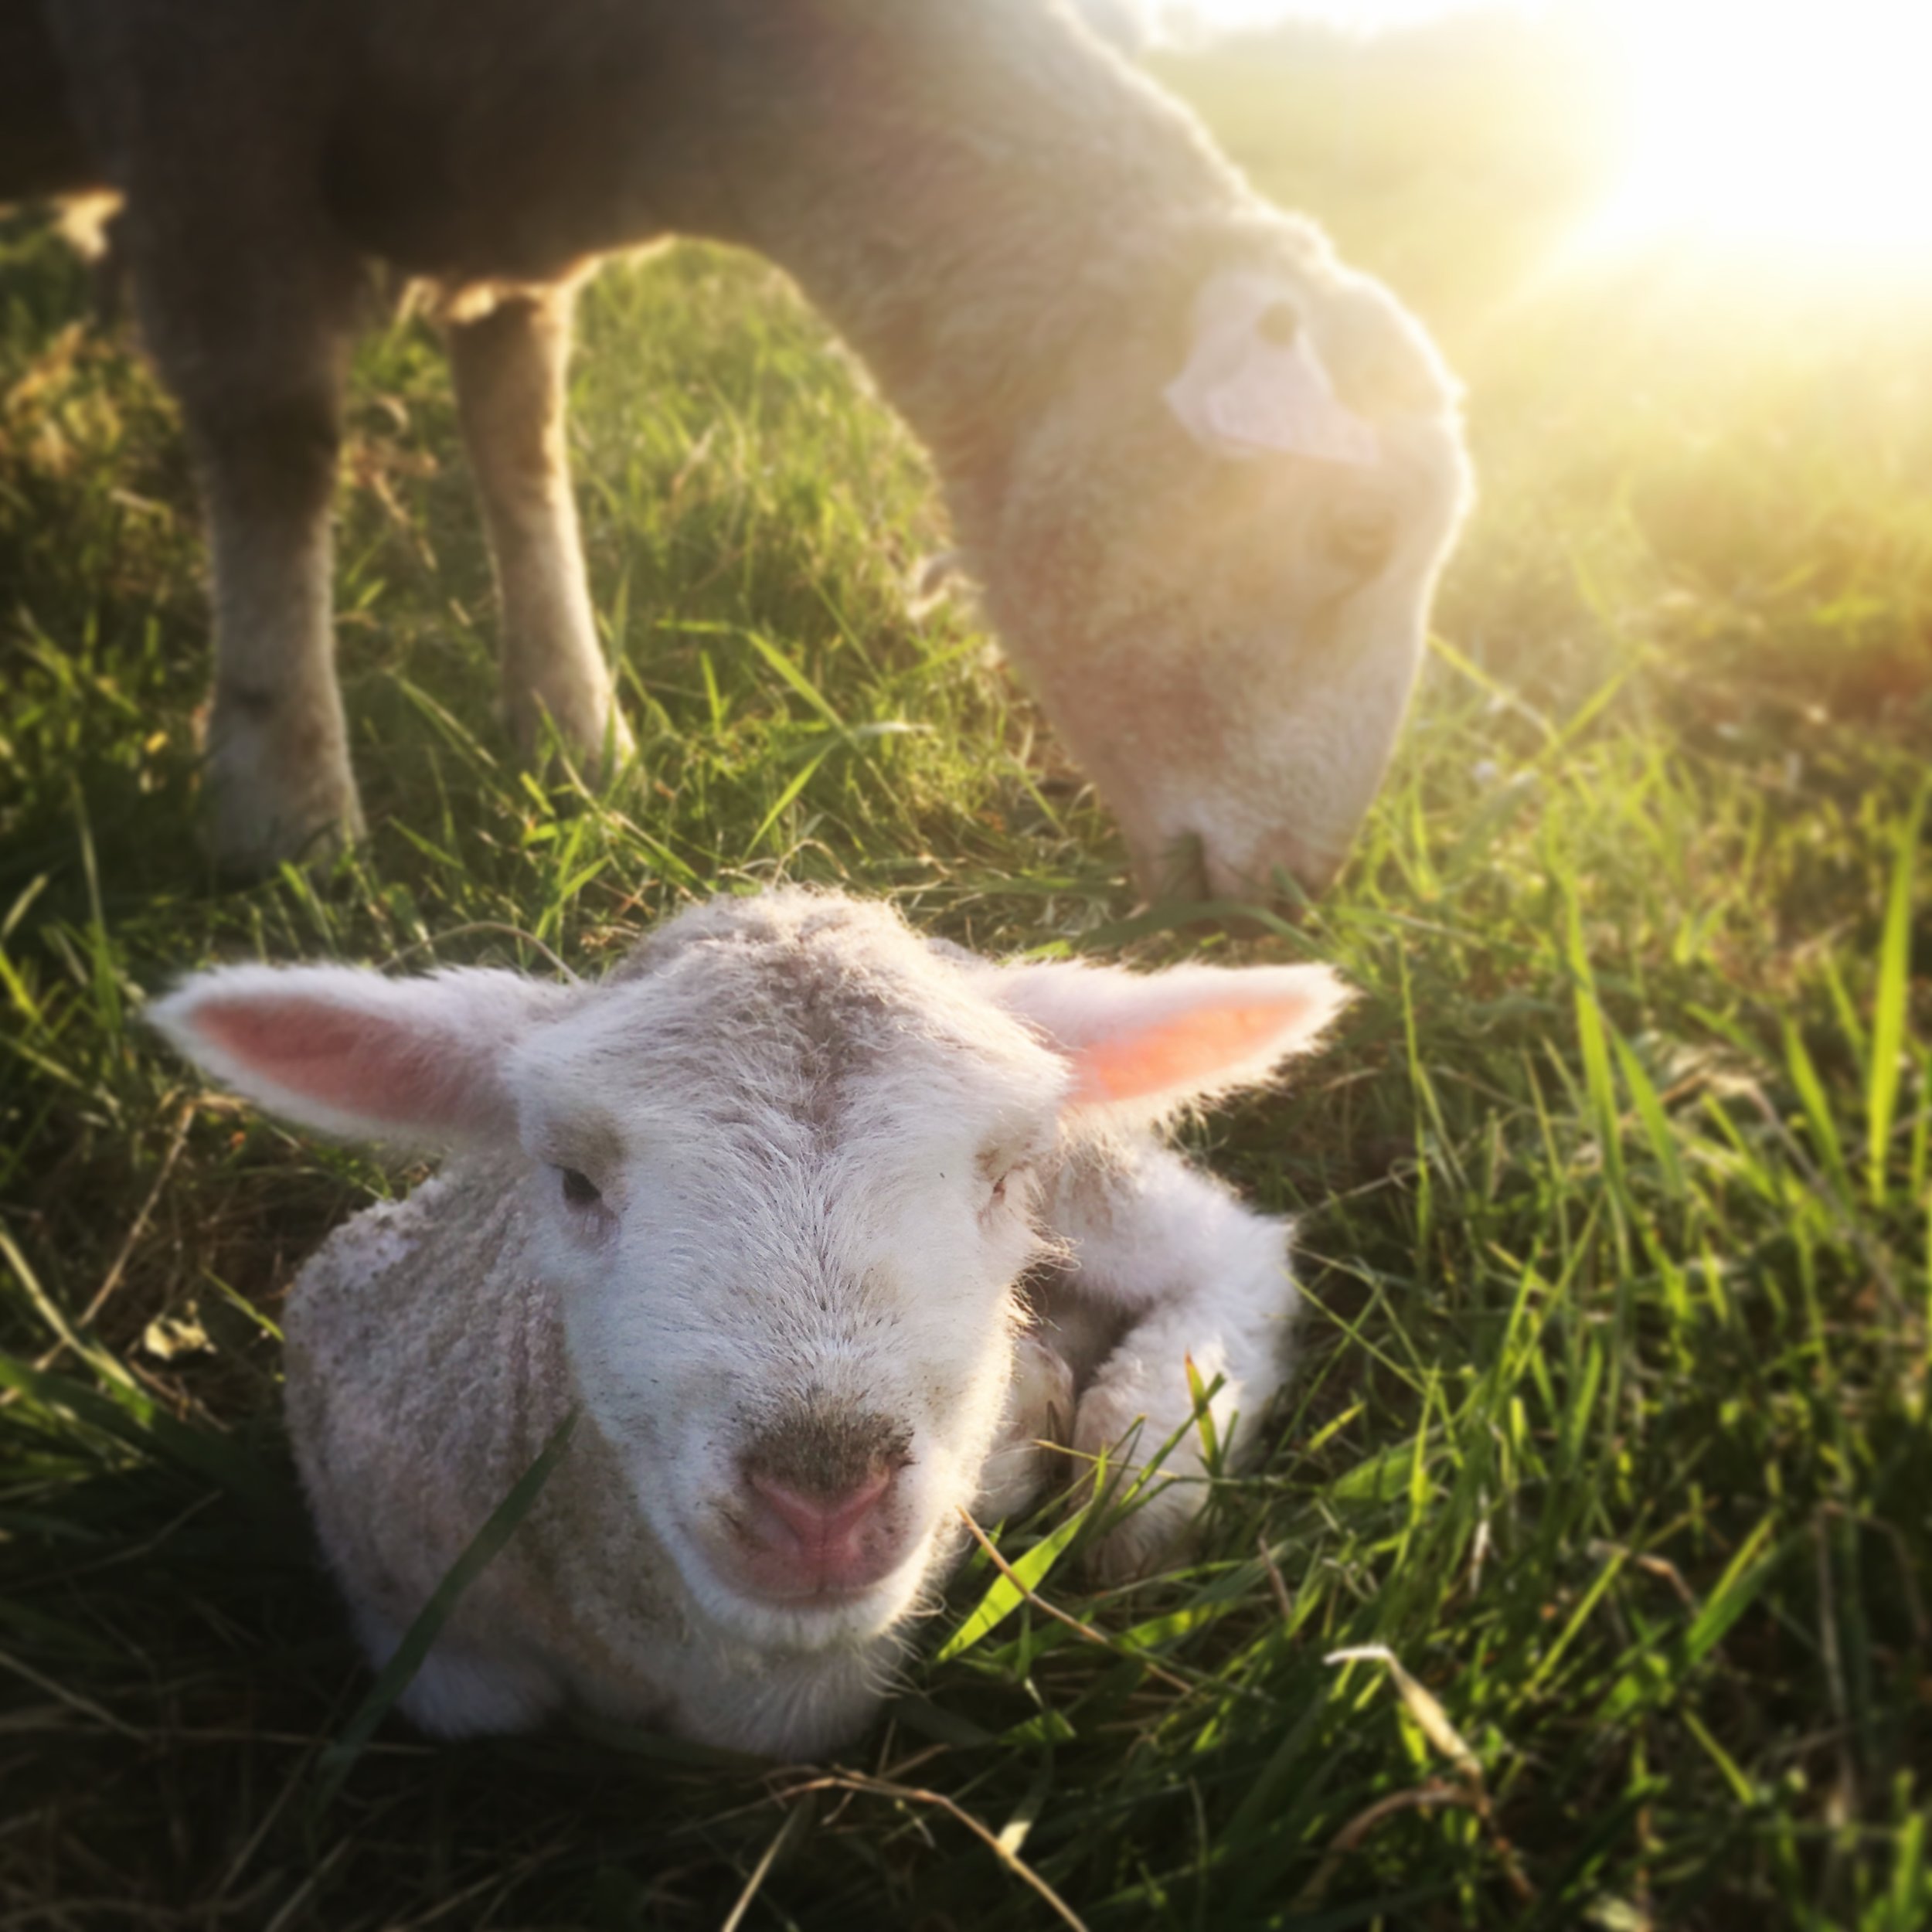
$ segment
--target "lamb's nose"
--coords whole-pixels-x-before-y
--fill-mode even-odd
[[[803,1487],[761,1469],[748,1471],[740,1524],[740,1566],[746,1579],[759,1594],[785,1603],[862,1591],[889,1573],[902,1556],[902,1537],[893,1526],[887,1505],[895,1486],[896,1468],[880,1465],[856,1484],[828,1492]]]
[[[759,1513],[767,1527],[778,1528],[795,1541],[801,1553],[833,1555],[855,1543],[868,1519],[874,1515],[892,1485],[893,1471],[880,1468],[855,1486],[829,1495],[808,1492],[763,1471],[753,1471],[747,1478],[761,1505]]]
[[[900,1473],[911,1464],[910,1430],[886,1414],[815,1399],[777,1417],[745,1447],[736,1495],[726,1512],[735,1545],[732,1566],[756,1594],[784,1603],[856,1594],[887,1577],[906,1556],[912,1530]]]

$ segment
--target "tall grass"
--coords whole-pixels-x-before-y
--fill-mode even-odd
[[[644,751],[641,774],[605,792],[518,770],[493,717],[490,591],[438,353],[420,326],[379,331],[359,363],[341,510],[342,665],[373,838],[329,873],[219,892],[193,842],[205,617],[190,495],[169,406],[124,346],[77,328],[79,275],[30,225],[0,227],[0,1922],[9,1925],[804,1927],[1846,1926],[1902,1932],[1932,1920],[1932,1572],[1925,768],[1932,741],[1932,406],[1922,304],[1862,308],[1832,288],[1728,287],[1681,260],[1552,276],[1545,254],[1590,173],[1496,73],[1430,89],[1358,52],[1342,128],[1333,77],[1192,60],[1172,69],[1285,197],[1318,206],[1348,250],[1438,318],[1467,379],[1485,500],[1447,589],[1417,716],[1346,876],[1300,927],[1236,943],[1134,912],[1115,834],[963,604],[913,614],[906,577],[944,539],[920,459],[781,284],[758,265],[696,250],[606,274],[587,303],[573,432],[594,588]],[[1136,1589],[1094,1591],[1054,1509],[968,1562],[884,1721],[832,1766],[770,1767],[611,1727],[449,1749],[383,1722],[311,1546],[276,1418],[280,1299],[305,1253],[346,1213],[416,1178],[290,1133],[202,1090],[140,1027],[142,998],[185,967],[235,955],[601,965],[639,925],[719,885],[783,875],[891,895],[920,927],[984,947],[1326,958],[1365,990],[1333,1051],[1294,1084],[1196,1129],[1200,1157],[1302,1226],[1304,1363],[1254,1469],[1218,1476],[1201,1560]]]

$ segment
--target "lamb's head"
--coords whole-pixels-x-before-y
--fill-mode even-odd
[[[1073,751],[1122,821],[1142,888],[1152,896],[1273,900],[1285,872],[1304,890],[1318,891],[1337,869],[1379,786],[1420,661],[1432,590],[1471,490],[1453,383],[1422,328],[1381,284],[1342,267],[1313,230],[1271,215],[1177,254],[1186,264],[1175,286],[1165,255],[1154,294],[1120,300],[1089,332],[1000,481],[994,537],[976,556],[992,615]]]
[[[458,971],[401,981],[342,968],[233,968],[198,976],[157,1006],[154,1018],[185,1052],[268,1107],[338,1132],[481,1148],[521,1195],[520,1267],[556,1301],[581,1405],[628,1473],[638,1509],[679,1573],[695,1612],[735,1637],[800,1651],[872,1638],[900,1619],[953,1549],[1001,1420],[1026,1270],[1042,1253],[1035,1188],[1070,1125],[1097,1111],[1141,1114],[1253,1077],[1319,1031],[1338,998],[1325,968],[1193,969],[1148,978],[1064,964],[1002,968],[920,941],[885,908],[786,891],[696,907],[667,924],[604,983],[567,988],[501,972]]]

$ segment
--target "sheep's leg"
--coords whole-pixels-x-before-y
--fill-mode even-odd
[[[1073,1242],[1077,1267],[1066,1285],[1081,1299],[1125,1312],[1130,1325],[1083,1390],[1074,1421],[1076,1458],[1107,1457],[1116,1490],[1130,1486],[1171,1439],[1179,1436],[1134,1509],[1095,1549],[1094,1566],[1109,1580],[1145,1573],[1183,1547],[1206,1498],[1205,1445],[1188,1366],[1204,1388],[1220,1384],[1206,1407],[1213,1431],[1226,1455],[1238,1455],[1287,1372],[1288,1320],[1296,1304],[1284,1223],[1252,1214],[1214,1182],[1165,1150],[1148,1150],[1124,1170],[1070,1174],[1061,1180],[1051,1218],[1056,1232]]]
[[[206,519],[213,577],[215,672],[206,740],[210,841],[218,864],[256,872],[285,859],[315,857],[361,831],[361,818],[333,660],[330,517],[337,471],[339,394],[356,285],[354,260],[273,203],[248,211],[196,202],[191,228],[147,225],[138,194],[124,219],[144,337],[181,404]]]
[[[539,747],[545,714],[553,720],[565,743],[596,770],[608,747],[621,760],[633,748],[595,633],[564,444],[564,378],[570,346],[570,290],[560,287],[503,299],[478,319],[453,321],[448,339],[462,426],[492,543],[502,604],[502,681],[512,733],[526,755]]]

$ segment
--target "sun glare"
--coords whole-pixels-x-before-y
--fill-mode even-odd
[[[1912,0],[1621,0],[1615,22],[1628,59],[1628,159],[1621,183],[1597,226],[1605,241],[1673,233],[1756,247],[1872,257],[1932,252],[1932,5]]]
[[[1590,43],[1607,52],[1600,84],[1615,95],[1624,131],[1620,183],[1577,247],[1584,254],[1674,236],[1725,251],[1932,268],[1932,0],[1149,0],[1155,17],[1212,36],[1300,19],[1370,35],[1444,16],[1503,11],[1587,27]]]

